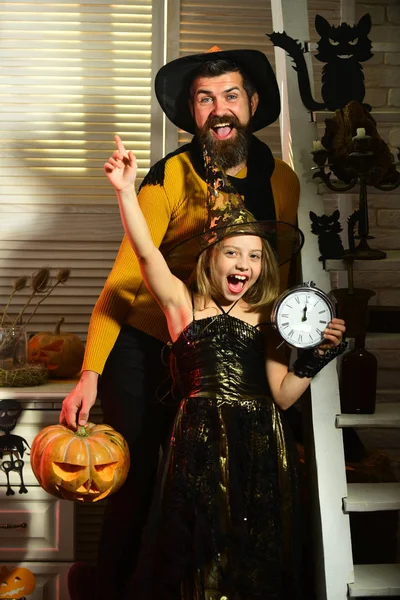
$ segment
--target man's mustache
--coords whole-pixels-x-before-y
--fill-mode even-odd
[[[242,125],[239,120],[236,116],[231,114],[229,115],[225,115],[219,116],[210,114],[204,124],[201,130],[205,131],[213,128],[219,125],[228,125],[234,128],[238,129],[242,127]]]

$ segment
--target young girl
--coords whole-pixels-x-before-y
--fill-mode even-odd
[[[105,165],[105,171],[117,194],[124,229],[137,256],[145,282],[165,313],[172,343],[173,375],[182,397],[158,489],[156,493],[138,567],[128,597],[132,600],[294,600],[301,597],[301,528],[294,444],[285,422],[284,410],[293,404],[309,386],[310,379],[296,375],[296,362],[289,372],[280,340],[269,325],[271,304],[278,294],[278,265],[268,239],[278,252],[287,250],[287,229],[291,228],[293,240],[297,230],[283,224],[245,221],[243,207],[231,207],[231,214],[219,210],[219,226],[189,240],[198,255],[195,283],[189,287],[172,274],[167,262],[153,243],[135,194],[136,160],[116,135],[117,150]],[[315,355],[318,372],[326,348],[339,348],[345,328],[343,320],[333,319],[324,333],[325,340]]]

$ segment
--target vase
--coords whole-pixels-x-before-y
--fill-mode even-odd
[[[361,288],[354,288],[350,290],[349,288],[339,288],[331,291],[337,303],[337,316],[345,320],[346,328],[346,336],[352,338],[366,333],[368,318],[368,305],[369,301],[376,293],[372,290]]]
[[[353,349],[344,354],[341,362],[340,383],[340,395],[341,409],[342,413],[361,414],[372,414],[375,412],[376,398],[377,374],[377,360],[375,356],[365,348],[365,335],[360,335],[355,338],[355,345]]]
[[[19,326],[5,328],[4,327],[0,328],[0,368],[5,370],[12,369],[25,365],[27,358],[27,336],[23,327]]]

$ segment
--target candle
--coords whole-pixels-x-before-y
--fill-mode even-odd
[[[323,150],[323,147],[320,140],[315,140],[312,142],[313,146],[313,151],[316,151]]]
[[[366,135],[366,129],[364,128],[357,128],[356,132],[356,136],[359,137],[365,137]]]

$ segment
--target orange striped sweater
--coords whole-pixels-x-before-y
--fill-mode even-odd
[[[143,282],[137,261],[126,237],[124,236],[115,262],[93,311],[89,327],[86,349],[82,370],[91,370],[101,374],[106,360],[113,346],[123,324],[128,324],[145,332],[163,341],[168,341],[168,333],[164,316]],[[187,152],[171,157],[166,163],[164,185],[144,185],[139,194],[139,201],[150,230],[154,242],[165,254],[173,246],[190,236],[202,232],[206,221],[206,184],[194,171]],[[294,224],[296,220],[299,197],[299,181],[293,170],[284,162],[275,158],[275,168],[271,181],[275,204],[276,218]],[[246,167],[235,177],[245,177],[247,172]],[[281,279],[286,280],[288,268],[285,273],[281,273]]]

